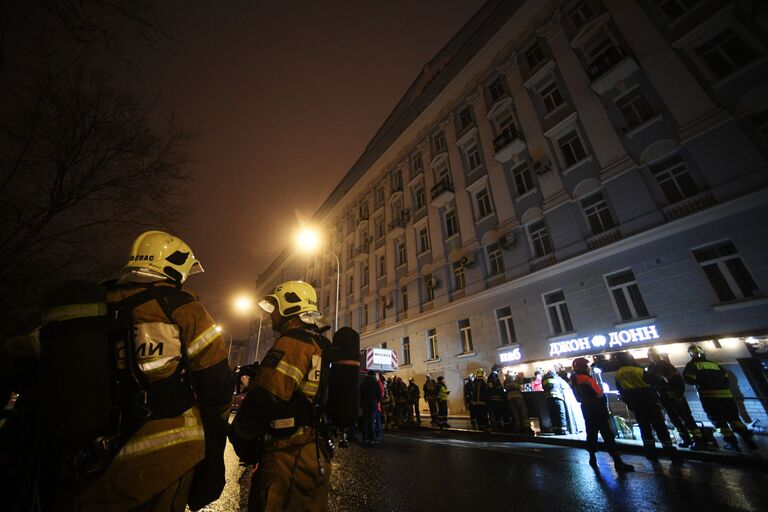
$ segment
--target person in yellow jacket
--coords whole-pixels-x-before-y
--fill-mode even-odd
[[[206,475],[220,479],[223,487],[223,448],[226,438],[226,424],[231,396],[231,380],[224,343],[207,311],[195,297],[180,288],[188,276],[204,270],[187,244],[173,235],[158,230],[142,233],[135,241],[126,264],[118,279],[105,283],[108,303],[115,304],[130,298],[135,336],[136,362],[147,383],[146,404],[151,413],[128,438],[104,471],[98,475],[72,482],[61,483],[55,491],[53,511],[183,511],[187,506],[196,466],[206,458],[206,444],[221,446],[218,461],[206,460],[219,469],[219,475]],[[72,314],[65,311],[43,310],[43,325],[58,320],[57,315]],[[171,380],[181,378],[186,386],[163,386]],[[30,335],[30,342],[39,346],[39,340]],[[120,358],[117,365],[126,365],[125,358]],[[208,420],[204,430],[203,417]]]
[[[280,336],[264,357],[256,374],[251,381],[249,391],[233,421],[229,436],[237,454],[245,464],[259,464],[252,478],[249,511],[327,511],[332,451],[327,435],[318,419],[316,398],[322,397],[323,351],[328,348],[328,340],[323,337],[316,322],[319,317],[316,292],[313,287],[303,281],[288,281],[279,285],[258,304],[271,315],[272,327]]]

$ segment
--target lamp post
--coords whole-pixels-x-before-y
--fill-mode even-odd
[[[320,244],[319,236],[317,231],[308,228],[304,228],[297,234],[297,246],[300,250],[307,251],[315,251]],[[334,257],[336,264],[336,271],[337,269],[336,280],[335,311],[334,332],[338,331],[339,295],[340,297],[340,261],[338,255],[328,247],[323,247],[326,251]]]
[[[233,298],[232,304],[235,312],[241,315],[248,315],[249,321],[249,345],[251,340],[251,331],[253,322],[252,313],[254,309],[254,299],[250,294],[242,293]],[[258,345],[257,347],[256,357],[258,354]],[[230,344],[230,353],[231,351],[231,342]]]

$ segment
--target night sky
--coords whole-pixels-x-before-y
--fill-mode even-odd
[[[247,336],[247,321],[231,314],[230,298],[239,291],[252,291],[255,279],[290,242],[300,220],[310,218],[357,158],[425,64],[449,41],[482,4],[481,0],[358,1],[239,1],[218,2],[158,1],[157,18],[168,37],[156,39],[153,49],[142,43],[130,49],[135,71],[120,80],[148,101],[159,115],[178,114],[183,125],[199,133],[192,151],[197,160],[190,201],[196,210],[177,234],[193,247],[207,271],[188,280],[189,288],[198,292],[215,319],[238,339]]]

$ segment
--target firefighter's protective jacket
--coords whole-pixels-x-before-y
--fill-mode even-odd
[[[137,507],[162,491],[194,468],[205,456],[205,444],[201,413],[227,416],[231,397],[230,374],[224,342],[208,312],[196,298],[185,292],[169,293],[166,288],[166,300],[173,312],[170,319],[156,298],[140,305],[133,310],[138,365],[149,381],[154,382],[173,375],[181,360],[182,350],[186,351],[194,385],[197,403],[177,417],[146,421],[122,448],[104,474],[71,490],[74,496],[63,497],[67,501],[74,500],[80,510],[117,512]],[[151,285],[120,285],[108,291],[108,302],[114,303],[147,289],[147,286],[174,287],[169,283]]]
[[[687,383],[696,386],[701,398],[734,398],[729,386],[729,381],[727,373],[717,364],[704,358],[692,360],[687,364],[683,372],[683,377]]]

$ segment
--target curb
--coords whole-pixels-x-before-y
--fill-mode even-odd
[[[386,432],[390,434],[407,433],[428,434],[486,442],[513,442],[541,444],[586,449],[586,441],[545,436],[530,436],[501,432],[485,432],[460,428],[450,428],[442,429],[430,426],[401,426],[395,431]],[[755,468],[768,472],[768,458],[750,452],[726,453],[710,451],[694,451],[678,447],[677,452],[681,459],[746,468]],[[643,446],[627,443],[617,438],[616,442],[619,452],[631,454],[644,455]],[[599,443],[599,450],[604,451],[604,443]],[[660,458],[665,458],[662,454]]]

